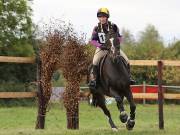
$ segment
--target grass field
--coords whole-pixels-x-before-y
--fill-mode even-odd
[[[109,134],[115,135],[119,134],[124,135],[180,135],[180,105],[164,105],[165,125],[165,130],[158,130],[158,112],[157,105],[137,105],[137,112],[136,123],[135,128],[131,131],[126,130],[125,125],[120,122],[118,118],[119,114],[115,104],[109,105],[107,106],[111,111],[112,116],[114,121],[118,127],[118,132],[112,132],[107,122],[106,118],[99,108],[94,108],[86,104],[88,103],[80,103],[80,130],[66,130],[66,121],[65,110],[61,104],[54,104],[50,106],[50,110],[47,114],[46,121],[46,126],[45,130],[34,130],[36,120],[37,108],[35,107],[9,107],[11,108],[0,107],[0,135],[80,135],[111,135]],[[130,106],[125,106],[128,111]]]

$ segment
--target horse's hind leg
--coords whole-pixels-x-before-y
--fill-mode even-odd
[[[108,120],[109,123],[113,131],[117,131],[117,128],[114,123],[111,117],[110,111],[108,110],[105,104],[106,103],[100,103],[102,104],[98,104],[98,105],[103,111],[106,116],[107,116]]]
[[[123,103],[124,96],[116,96],[115,99],[117,103],[117,106],[120,112],[120,116],[119,117],[122,123],[128,122],[127,121],[128,117],[127,113],[126,113],[124,108]]]
[[[136,106],[134,102],[132,93],[130,90],[127,96],[127,99],[130,105],[130,117],[127,122],[126,126],[128,130],[134,129],[133,128],[135,124],[135,114]]]

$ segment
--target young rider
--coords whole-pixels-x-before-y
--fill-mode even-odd
[[[98,64],[101,58],[105,55],[107,50],[104,50],[107,48],[103,45],[106,43],[105,36],[109,31],[111,29],[116,33],[118,34],[119,44],[121,41],[121,35],[119,33],[119,29],[116,24],[110,22],[108,19],[110,17],[109,10],[106,8],[100,8],[97,13],[97,17],[99,21],[98,25],[94,27],[93,34],[92,32],[92,37],[90,43],[96,47],[95,56],[94,54],[93,61],[93,67],[92,76],[93,76],[90,81],[89,84],[90,87],[95,89],[97,85],[98,68]],[[131,82],[131,84],[134,84],[135,81],[132,78],[131,80],[130,69],[129,61],[127,57],[121,49],[120,51],[120,55],[123,57],[126,62],[127,66],[126,66],[128,70]]]

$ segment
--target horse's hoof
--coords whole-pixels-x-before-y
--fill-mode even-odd
[[[128,130],[132,130],[135,124],[135,120],[128,119],[127,124],[126,122],[126,127]]]
[[[112,131],[117,132],[119,130],[116,128],[112,128]]]
[[[124,111],[120,113],[120,119],[122,123],[123,123],[127,122],[128,116],[126,112]]]

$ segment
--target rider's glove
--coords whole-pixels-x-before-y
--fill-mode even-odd
[[[105,45],[101,45],[100,48],[102,50],[107,50],[107,47]]]

